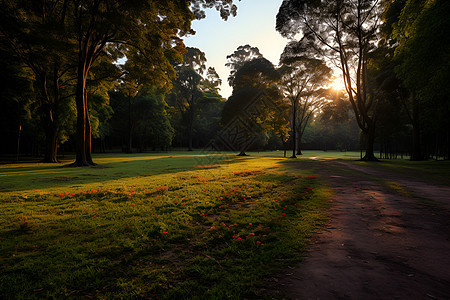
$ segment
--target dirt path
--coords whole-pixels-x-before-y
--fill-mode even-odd
[[[325,168],[317,168],[318,162],[314,162],[314,167],[321,176],[329,181],[335,192],[331,214],[331,221],[325,230],[313,238],[311,249],[299,266],[285,270],[283,274],[274,279],[278,295],[282,297],[299,299],[450,299],[450,209],[450,187],[434,186],[420,182],[409,181],[392,174],[366,167],[357,166],[349,163],[330,161]],[[396,182],[408,192],[407,196],[383,186],[377,178]],[[300,169],[306,165],[312,166],[306,162],[299,162]]]

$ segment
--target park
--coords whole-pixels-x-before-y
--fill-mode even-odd
[[[119,1],[115,0],[0,0],[0,135],[0,299],[450,299],[450,234],[450,91],[448,83],[450,38],[450,2],[443,0],[276,0]]]

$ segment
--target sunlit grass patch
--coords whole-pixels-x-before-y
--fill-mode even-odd
[[[384,184],[389,188],[399,194],[408,197],[412,197],[413,195],[410,191],[406,190],[400,183],[393,181],[383,180]]]
[[[284,159],[275,157],[257,157],[237,158],[233,156],[224,158],[213,168],[187,168],[174,173],[165,173],[163,164],[151,175],[82,185],[62,191],[62,187],[4,193],[0,200],[0,232],[2,269],[0,284],[0,293],[8,298],[122,297],[161,298],[224,298],[263,297],[262,279],[283,266],[299,258],[306,245],[307,238],[323,224],[327,217],[329,190],[320,184],[320,179],[308,173],[294,170],[279,164]],[[191,166],[198,165],[196,160],[191,160]],[[107,172],[116,172],[112,166]],[[183,161],[183,168],[189,165]]]

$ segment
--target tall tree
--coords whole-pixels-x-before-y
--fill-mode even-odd
[[[281,98],[276,84],[279,79],[279,74],[271,62],[262,57],[257,57],[251,60],[246,60],[249,56],[243,56],[244,62],[235,61],[235,65],[242,65],[232,76],[233,93],[225,104],[222,116],[222,124],[226,127],[233,124],[236,135],[243,136],[242,140],[250,140],[262,135],[271,130],[270,126],[276,124],[273,119],[281,116],[276,112]],[[239,142],[233,148],[240,148],[240,155],[244,157],[246,148],[248,145],[247,141]]]
[[[308,39],[315,42],[316,47],[332,62],[341,70],[345,88],[352,106],[358,124],[362,132],[365,144],[365,151],[364,160],[376,160],[373,146],[375,138],[376,110],[376,100],[369,85],[367,69],[367,63],[370,58],[370,54],[377,39],[377,34],[381,12],[380,0],[329,0],[325,1],[307,0],[284,0],[277,15],[276,29],[284,36],[294,38],[296,34],[302,33]]]
[[[188,139],[188,150],[193,151],[193,137],[194,127],[198,110],[199,100],[202,96],[201,86],[204,81],[202,76],[206,68],[206,58],[203,52],[196,48],[187,47],[187,52],[184,56],[183,63],[175,67],[179,78],[174,82],[173,97],[177,108],[182,117],[183,122],[186,127]]]
[[[193,32],[190,27],[191,22],[195,17],[200,18],[204,17],[204,8],[213,7],[220,11],[222,18],[226,19],[230,15],[236,15],[236,6],[232,4],[233,0],[197,0],[193,1],[145,0],[129,1],[107,0],[77,0],[70,3],[71,28],[78,45],[77,54],[77,85],[76,92],[77,114],[77,154],[74,166],[94,165],[91,154],[91,128],[87,103],[86,80],[93,63],[102,55],[112,55],[118,57],[125,55],[130,51],[135,51],[145,58],[144,64],[149,66],[149,70],[154,73],[156,77],[160,78],[164,85],[169,85],[176,76],[170,61],[181,60],[181,54],[185,51],[181,36]]]
[[[298,155],[302,155],[301,148],[301,142],[304,132],[312,114],[322,106],[326,100],[323,88],[329,81],[331,77],[332,71],[323,60],[317,59],[311,54],[305,46],[305,39],[298,41],[291,41],[286,47],[280,58],[281,65],[279,69],[281,76],[281,80],[279,86],[284,96],[290,102],[292,114],[291,121],[291,135],[293,143],[293,150],[292,159]]]
[[[238,70],[248,61],[258,58],[262,58],[263,56],[259,51],[258,47],[253,47],[247,44],[243,46],[239,46],[236,51],[226,57],[228,62],[224,65],[230,68],[230,74],[228,80],[229,85],[233,87],[235,75]]]

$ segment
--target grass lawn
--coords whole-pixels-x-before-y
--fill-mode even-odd
[[[354,151],[341,152],[337,151],[303,151],[303,155],[302,158],[316,158],[322,160],[343,160],[358,165],[363,165],[397,174],[406,178],[438,184],[450,186],[450,160],[442,161],[431,160],[417,161],[411,161],[408,159],[381,159],[377,162],[370,162],[360,161],[360,152]]]
[[[321,227],[327,219],[328,200],[332,192],[311,171],[294,169],[288,165],[294,160],[283,159],[281,152],[238,157],[233,154],[204,155],[198,152],[182,152],[169,154],[97,155],[94,159],[100,166],[89,168],[68,168],[60,164],[0,164],[0,294],[3,299],[38,298],[163,298],[171,299],[198,298],[263,298],[266,294],[262,280],[282,267],[298,261],[310,235]]]

